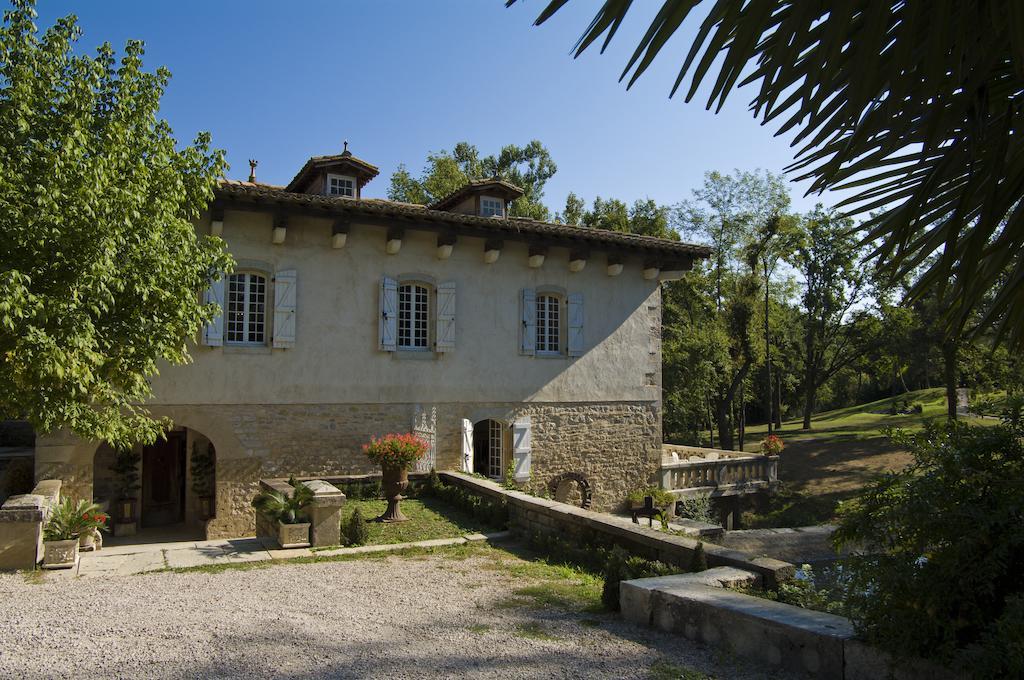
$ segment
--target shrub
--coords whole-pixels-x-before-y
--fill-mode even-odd
[[[346,521],[342,523],[342,537],[346,545],[352,545],[354,546],[363,545],[369,540],[369,532],[366,521],[359,507],[356,507]]]
[[[676,500],[674,495],[668,491],[655,486],[649,486],[649,487],[635,491],[629,494],[627,498],[628,501],[635,504],[642,504],[646,496],[651,496],[655,507],[665,507],[669,506]]]
[[[1024,446],[1020,431],[1006,426],[976,427],[956,423],[927,425],[921,434],[896,433],[892,437],[895,444],[912,452],[914,461],[906,470],[889,474],[866,487],[858,499],[841,504],[836,539],[841,543],[858,546],[869,554],[850,557],[851,577],[845,588],[853,622],[868,640],[898,654],[916,655],[947,661],[966,658],[965,649],[975,649],[972,667],[985,666],[976,656],[999,648],[993,641],[1009,635],[1004,625],[1024,591],[1019,570],[1024,561],[1024,507],[1019,480],[1024,479]]]
[[[707,570],[708,566],[705,553],[702,542],[698,541],[697,545],[694,551],[691,559],[690,568],[690,572],[701,572]]]
[[[676,513],[682,517],[709,524],[718,524],[718,520],[715,516],[713,511],[711,497],[707,494],[702,494],[693,496],[681,497],[677,500],[676,509]]]
[[[44,541],[55,541],[68,540],[79,537],[83,533],[97,529],[106,529],[107,515],[103,513],[99,506],[89,501],[81,500],[76,503],[70,498],[66,497],[57,505],[53,509],[44,529]]]
[[[380,438],[371,438],[371,441],[363,446],[363,452],[372,462],[383,467],[396,466],[407,470],[416,462],[423,458],[429,447],[428,442],[416,435],[411,433],[400,434],[390,433]]]
[[[432,467],[428,476],[426,484],[426,489],[428,492],[432,492],[441,486],[442,483],[437,473],[436,469]]]
[[[630,554],[620,546],[614,546],[608,555],[604,569],[604,582],[602,590],[602,602],[608,610],[616,611],[620,609],[619,595],[621,581],[658,576],[662,576],[677,573],[677,569],[658,561],[654,561]]]

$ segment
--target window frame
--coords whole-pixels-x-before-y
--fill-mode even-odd
[[[506,215],[506,205],[504,200],[502,199],[491,196],[480,196],[479,212],[480,216],[489,217],[497,217],[504,218]],[[484,205],[486,201],[491,201],[497,204],[500,209],[499,212],[486,213]]]
[[[348,198],[358,198],[358,187],[355,176],[327,173],[325,181],[325,193],[327,196]],[[331,184],[332,180],[346,180],[350,182],[352,191],[351,195],[339,193],[333,193]]]
[[[534,300],[536,329],[535,334],[534,347],[535,355],[539,356],[558,357],[565,355],[565,330],[567,313],[565,302],[565,296],[555,291],[541,289],[536,291]],[[550,333],[552,329],[551,317],[552,305],[555,312],[554,325],[554,334]],[[555,349],[549,349],[553,336],[557,344]],[[542,313],[542,300],[545,308]]]
[[[268,272],[254,269],[243,269],[232,272],[225,277],[223,345],[235,347],[267,347],[270,339],[269,316],[271,306],[270,300],[272,277]],[[258,320],[261,336],[261,340],[248,340],[257,321],[253,319],[253,312],[249,306],[253,304],[251,287],[254,277],[261,279],[263,284],[262,297],[262,319]],[[231,339],[231,335],[237,331],[231,327],[235,323],[231,314],[236,313],[232,308],[234,290],[232,288],[235,277],[243,277],[242,300],[242,325],[241,332],[243,340]]]
[[[434,326],[432,313],[436,304],[436,289],[432,283],[416,279],[398,280],[396,299],[397,305],[396,314],[395,349],[399,352],[411,352],[416,353],[431,352],[433,348],[433,338]],[[404,312],[407,316],[408,330],[409,339],[415,339],[415,314],[420,310],[424,316],[424,345],[403,344],[403,292],[404,288],[411,288],[413,297],[408,303],[412,306]],[[423,289],[423,310],[414,309],[418,302],[415,298],[417,289]]]

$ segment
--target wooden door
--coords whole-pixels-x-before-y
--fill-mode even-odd
[[[159,441],[154,445],[144,447],[142,466],[142,497],[141,522],[144,527],[161,526],[177,523],[184,520],[185,472],[185,437],[183,433],[169,433],[166,441]]]

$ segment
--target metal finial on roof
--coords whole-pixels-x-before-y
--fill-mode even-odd
[[[250,174],[248,180],[251,183],[255,183],[256,179],[256,168],[258,164],[258,161],[254,159],[249,159],[250,170]]]
[[[349,151],[348,150],[348,140],[344,140],[343,145],[343,154],[341,155],[351,155]]]

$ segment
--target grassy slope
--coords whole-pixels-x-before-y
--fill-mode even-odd
[[[414,499],[408,499],[401,502],[401,511],[410,521],[398,523],[383,523],[368,521],[383,514],[387,507],[387,502],[383,500],[347,500],[342,510],[342,522],[346,524],[357,506],[368,523],[369,535],[368,544],[372,545],[411,542],[441,538],[452,538],[471,533],[493,531],[494,529],[459,509],[434,498],[424,496]]]

